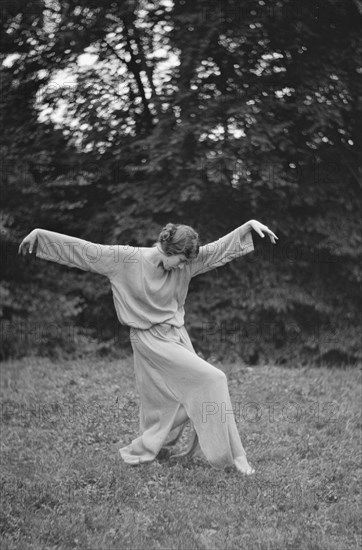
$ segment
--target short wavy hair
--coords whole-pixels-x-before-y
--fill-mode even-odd
[[[159,243],[164,253],[168,256],[180,254],[184,254],[187,259],[193,259],[197,257],[199,252],[200,242],[198,233],[191,227],[187,225],[168,223],[161,231],[159,235],[158,240],[154,245],[154,246]]]

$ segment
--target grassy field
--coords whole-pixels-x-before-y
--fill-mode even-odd
[[[361,548],[361,368],[285,368],[270,366],[248,368],[240,364],[214,364],[227,373],[231,397],[240,434],[250,462],[258,472],[251,478],[242,476],[232,469],[217,471],[200,459],[157,460],[147,465],[133,467],[123,463],[116,449],[136,437],[138,428],[138,399],[134,383],[132,359],[58,361],[30,358],[1,364],[1,549],[149,549],[345,550]]]

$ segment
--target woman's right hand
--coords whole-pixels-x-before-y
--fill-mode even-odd
[[[37,242],[37,235],[38,231],[39,230],[35,229],[25,237],[21,243],[20,243],[18,251],[18,254],[21,254],[26,255],[27,252],[32,253],[34,249],[35,250],[36,250]]]

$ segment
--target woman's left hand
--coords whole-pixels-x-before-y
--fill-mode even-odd
[[[264,238],[264,233],[268,235],[270,239],[273,244],[276,244],[276,240],[278,240],[278,237],[265,225],[261,223],[256,220],[250,220],[249,223],[253,230],[254,229],[260,236],[260,237]]]

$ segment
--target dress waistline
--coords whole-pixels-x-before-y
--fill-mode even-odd
[[[152,328],[162,326],[166,327],[183,328],[181,327],[185,325],[177,326],[175,325],[170,323],[165,322],[159,323],[154,324],[147,328],[136,327],[131,325],[129,325],[130,330],[137,330],[144,331],[151,330]]]
[[[157,332],[161,330],[162,334],[167,334],[171,329],[175,329],[179,330],[183,328],[184,324],[179,327],[175,325],[165,322],[162,323],[159,323],[155,324],[148,328],[144,329],[130,326],[130,334],[131,338],[140,333],[145,333],[149,331],[152,332]]]

